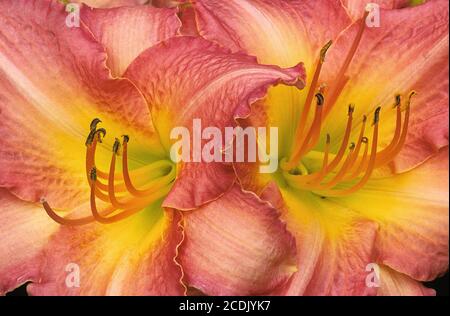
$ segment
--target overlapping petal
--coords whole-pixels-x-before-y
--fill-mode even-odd
[[[96,223],[80,227],[62,227],[58,233],[54,234],[45,249],[45,261],[39,267],[41,278],[28,286],[28,290],[31,295],[183,295],[186,287],[181,283],[182,271],[176,260],[178,246],[184,238],[182,229],[180,225],[180,213],[164,212],[160,207],[149,207],[142,213],[121,222],[109,225],[103,225]],[[76,279],[79,275],[79,284]]]
[[[242,191],[237,184],[221,198],[197,210],[184,213],[184,223],[186,238],[180,249],[180,261],[186,274],[186,282],[208,295],[259,295],[271,293],[273,289],[283,285],[296,270],[295,259],[295,241],[287,231],[285,225],[280,221],[277,211],[267,203],[262,201],[254,194]]]
[[[0,225],[0,237],[2,241],[0,244],[0,295],[4,295],[7,292],[16,288],[16,287],[29,281],[37,281],[40,277],[38,267],[43,258],[40,254],[52,234],[58,229],[58,225],[48,217],[39,205],[24,202],[19,199],[4,189],[0,189],[0,203],[1,207],[0,214],[1,218]]]
[[[288,85],[295,85],[297,89],[303,87],[305,75],[302,64],[287,69],[257,64],[254,58],[240,53],[232,54],[227,50],[203,39],[191,37],[180,37],[171,39],[149,49],[140,55],[130,66],[125,74],[142,92],[149,105],[155,127],[159,134],[162,143],[168,153],[174,140],[169,139],[170,133],[173,127],[186,127],[190,132],[190,136],[194,138],[193,119],[200,119],[202,128],[217,127],[224,133],[224,127],[236,127],[235,117],[246,117],[249,113],[251,104],[264,97],[269,87],[281,83]],[[182,165],[179,177],[163,206],[181,209],[191,209],[217,198],[231,187],[235,179],[232,167],[221,163],[190,162]]]
[[[332,198],[335,203],[352,209],[360,213],[363,217],[378,223],[380,227],[377,237],[376,246],[379,262],[392,268],[417,280],[424,281],[433,280],[447,271],[449,255],[448,251],[449,227],[448,196],[449,187],[448,178],[448,147],[447,147],[420,166],[408,172],[384,179],[373,179],[359,192],[351,196],[337,200]]]
[[[380,129],[380,148],[384,147],[391,141],[395,126],[395,110],[391,109],[395,99],[395,95],[399,93],[403,95],[403,105],[405,105],[407,94],[414,89],[419,95],[412,100],[411,115],[408,138],[401,154],[397,156],[393,163],[396,172],[408,170],[422,162],[448,144],[448,1],[435,0],[420,6],[396,10],[380,10],[380,27],[366,27],[358,48],[346,73],[349,79],[337,103],[331,111],[325,124],[327,132],[331,134],[334,140],[333,145],[337,148],[344,133],[348,104],[356,104],[354,119],[357,123],[354,128],[355,138],[359,131],[357,127],[365,113],[371,115],[377,106],[382,105]],[[359,28],[358,22],[342,34],[328,53],[323,79],[331,88],[334,82]]]
[[[108,55],[107,64],[112,72],[113,76],[119,76],[123,74],[130,63],[142,52],[146,49],[160,42],[176,35],[181,25],[176,9],[156,8],[148,6],[123,7],[109,10],[93,9],[83,6],[81,14],[81,18],[83,21],[93,33],[96,39],[101,42],[105,48]]]
[[[85,142],[91,120],[96,117],[101,118],[109,133],[115,136],[130,134],[136,143],[130,150],[130,160],[137,165],[160,155],[162,151],[151,136],[154,132],[148,108],[141,94],[128,80],[111,78],[105,64],[106,55],[102,47],[83,26],[70,28],[65,23],[67,14],[62,5],[55,1],[1,1],[0,6],[1,31],[0,44],[0,114],[1,122],[0,129],[3,136],[0,141],[0,186],[8,188],[23,199],[37,202],[42,196],[59,208],[77,205],[89,197],[85,171]],[[109,165],[112,136],[97,153],[98,162]]]
[[[244,50],[257,57],[260,62],[288,67],[295,65],[300,59],[308,66],[313,64],[318,51],[328,40],[333,39],[350,23],[344,9],[338,1],[279,1],[253,0],[249,1],[235,0],[225,2],[212,0],[206,1],[199,0],[192,3],[195,9],[200,35],[231,48],[235,51]]]
[[[245,1],[241,0],[221,1],[204,1],[200,0],[193,3],[196,14],[197,25],[201,36],[237,51],[242,50],[256,56],[259,62],[266,64],[272,64],[284,67],[293,66],[300,61],[304,62],[308,79],[312,77],[315,64],[321,48],[330,40],[334,40],[344,28],[352,23],[340,1],[279,1],[257,0]],[[295,131],[295,123],[300,114],[306,97],[304,93],[289,87],[277,87],[270,90],[265,102],[269,118],[269,125],[279,127],[279,133],[280,155],[288,154],[286,148],[291,144]]]
[[[354,295],[375,294],[374,289],[366,286],[365,280],[368,274],[365,269],[368,264],[379,262],[396,272],[388,275],[390,288],[397,277],[402,284],[399,289],[391,288],[390,291],[399,291],[405,286],[404,293],[417,293],[423,287],[415,280],[426,281],[432,280],[446,272],[448,268],[448,189],[448,149],[445,148],[421,165],[405,173],[370,180],[362,190],[347,197],[324,199],[307,191],[300,191],[271,183],[262,192],[261,197],[283,212],[281,217],[287,224],[288,231],[292,233],[296,239],[299,270],[281,293],[292,295]],[[266,178],[259,176],[256,169],[252,169],[247,165],[240,168],[237,163],[236,168],[242,184],[259,192]],[[388,288],[381,293],[388,293]]]
[[[279,188],[272,182],[266,188],[261,196],[263,200],[267,200],[282,213],[281,218],[286,222],[288,230],[295,237],[297,248],[297,264],[298,270],[287,284],[277,290],[275,294],[288,295],[367,295],[376,293],[373,289],[366,286],[365,280],[367,276],[366,266],[375,260],[374,244],[376,236],[377,225],[369,221],[350,209],[329,202],[308,192],[297,192],[287,188]]]
[[[432,289],[427,288],[419,282],[405,275],[395,271],[385,266],[380,266],[380,287],[377,294],[379,296],[433,296],[437,293]]]
[[[126,6],[135,6],[145,4],[149,1],[147,0],[70,0],[67,2],[78,3],[83,3],[90,6],[90,7],[99,8],[112,8]]]

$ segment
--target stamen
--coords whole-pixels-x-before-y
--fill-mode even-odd
[[[365,11],[364,15],[359,22],[360,26],[357,33],[355,38],[343,64],[341,67],[335,80],[335,87],[328,98],[328,102],[325,109],[324,113],[326,118],[333,107],[344,87],[349,78],[345,76],[346,72],[353,59],[361,41],[365,28],[366,24],[365,22],[369,12]]]
[[[316,189],[325,190],[333,187],[339,183],[343,178],[345,174],[351,165],[353,157],[355,154],[354,150],[356,145],[353,142],[349,148],[350,151],[342,167],[332,180],[325,184],[311,187],[312,189]]]
[[[96,176],[92,176],[91,189],[90,199],[91,207],[92,214],[94,219],[101,223],[110,224],[127,218],[141,211],[142,209],[166,195],[170,191],[170,187],[167,187],[162,190],[156,191],[152,193],[154,194],[148,196],[144,199],[134,199],[130,200],[125,203],[120,203],[116,200],[114,196],[114,192],[112,192],[111,200],[115,210],[122,208],[125,210],[118,214],[114,215],[110,217],[106,217],[99,214],[96,204],[96,196],[95,189],[97,180]],[[113,156],[114,156],[118,153],[114,151]],[[91,175],[95,175],[94,171]]]
[[[341,162],[343,157],[344,157],[346,149],[348,145],[351,134],[353,121],[354,105],[350,104],[348,108],[348,117],[346,129],[345,131],[343,140],[337,154],[330,164],[326,169],[325,174],[329,174],[328,173],[333,171]],[[323,179],[319,179],[320,182]]]
[[[102,136],[103,138],[106,134],[106,130],[102,129],[98,129],[100,130],[92,130],[86,142],[87,146],[86,153],[86,174],[89,182],[89,173],[95,164],[95,155],[97,146],[97,142],[102,142]],[[98,171],[100,175],[101,174],[105,174],[105,173]]]
[[[155,197],[159,197],[161,194],[161,192],[165,192],[166,195],[169,191],[169,184],[172,182],[173,178],[167,181],[168,177],[164,177],[155,181],[151,188],[140,193],[139,197],[131,199],[125,202],[120,202],[117,198],[115,194],[115,187],[114,183],[115,179],[114,177],[115,171],[116,157],[118,153],[118,148],[120,147],[120,143],[117,138],[113,146],[113,152],[110,167],[109,177],[108,184],[108,193],[109,199],[111,203],[115,208],[127,210],[133,210],[137,207],[142,207],[154,201]],[[128,143],[124,142],[124,146]]]
[[[109,173],[108,184],[108,196],[111,203],[115,208],[119,208],[119,209],[128,207],[126,203],[122,203],[117,200],[115,193],[115,188],[114,184],[115,178],[114,176],[115,172],[116,156],[117,156],[120,145],[120,141],[116,138],[114,143],[113,146],[113,152],[111,160]]]
[[[367,117],[368,116],[364,115],[362,120],[362,124],[359,136],[358,137],[358,141],[356,147],[355,152],[359,153],[360,151],[360,149],[363,143],[363,140],[368,138],[366,138],[364,137],[366,124],[367,118]],[[355,155],[355,160],[352,161],[352,165],[354,163],[357,157]]]
[[[127,151],[129,139],[128,135],[123,135],[123,155],[122,166],[124,181],[127,189],[132,195],[140,197],[148,196],[149,195],[169,184],[172,182],[175,176],[175,172],[174,168],[171,168],[171,172],[167,175],[161,179],[151,182],[150,189],[144,190],[140,190],[135,187],[132,182],[130,176],[128,166],[128,151]]]
[[[322,117],[322,110],[325,99],[322,93],[318,93],[315,95],[317,99],[317,104],[313,122],[309,131],[306,136],[302,141],[300,147],[295,148],[293,153],[290,159],[282,168],[285,170],[289,170],[295,167],[298,163],[304,153],[306,152],[309,145],[314,146],[318,139],[319,139],[321,127]]]
[[[128,165],[127,144],[129,140],[128,136],[124,135],[123,158],[124,175],[115,176],[115,169],[116,157],[119,153],[121,145],[118,139],[115,140],[112,151],[112,155],[109,173],[104,173],[95,167],[95,156],[98,142],[102,142],[102,138],[106,136],[106,130],[102,128],[96,129],[101,120],[95,118],[90,125],[90,131],[85,143],[87,148],[85,165],[87,179],[90,186],[90,200],[92,216],[83,217],[78,219],[67,219],[57,214],[43,198],[42,201],[43,206],[49,217],[55,221],[63,225],[84,225],[96,221],[103,223],[112,223],[126,218],[136,213],[167,195],[171,188],[171,184],[175,178],[176,169],[167,161],[159,161],[133,171],[133,175],[144,175],[153,174],[157,171],[168,166],[170,167],[170,172],[161,177],[158,174],[157,179],[149,182],[150,188],[146,190],[137,190],[132,186],[128,169]],[[123,202],[117,201],[116,192],[126,191],[129,187],[139,198],[128,198]],[[101,214],[97,209],[96,198],[110,204]],[[107,217],[108,215],[118,210],[123,210],[121,213]],[[108,179],[108,185],[102,183],[99,178]],[[115,186],[115,179],[125,181]],[[104,190],[109,195],[106,195],[101,191]]]
[[[96,118],[92,120],[90,124],[90,130],[92,131],[97,129],[97,125],[102,122],[100,119]]]
[[[399,138],[395,145],[393,145],[391,150],[388,149],[381,152],[377,161],[375,167],[380,167],[390,162],[401,150],[406,142],[406,138],[408,133],[408,129],[410,116],[411,100],[413,96],[417,95],[416,91],[411,91],[408,96],[408,100],[406,105],[404,121],[402,125],[402,130]],[[396,111],[400,111],[399,106]],[[402,124],[397,123],[397,127]]]
[[[47,214],[51,218],[56,222],[62,225],[71,226],[79,226],[88,224],[93,222],[96,220],[95,216],[88,216],[77,219],[68,219],[60,216],[53,210],[45,199],[42,199],[41,202]],[[90,171],[89,180],[90,183],[95,182],[96,178],[96,169],[94,168]],[[103,212],[106,216],[107,215],[113,212],[116,209],[108,208]],[[95,184],[93,187],[91,184],[91,197],[95,190]]]
[[[323,162],[321,169],[311,174],[305,175],[296,175],[285,171],[283,175],[288,184],[293,187],[306,190],[310,190],[321,196],[340,196],[353,193],[362,188],[370,178],[378,160],[377,150],[381,107],[379,107],[374,111],[373,120],[373,137],[370,155],[369,154],[368,138],[364,136],[367,117],[363,116],[361,129],[359,133],[358,142],[349,144],[349,153],[342,162],[347,145],[351,129],[351,120],[354,110],[354,106],[350,105],[348,110],[349,118],[347,126],[347,130],[338,153],[329,165],[328,163],[331,138],[327,133]],[[358,177],[363,172],[365,173],[358,182],[348,189],[336,189],[335,187],[344,181],[351,181]],[[330,180],[325,183],[322,182],[327,176],[331,174],[336,167],[340,167]],[[361,157],[359,154],[364,145],[364,151]],[[406,125],[408,120],[405,120]],[[346,147],[343,147],[344,143]]]
[[[324,157],[323,162],[322,169],[319,173],[320,176],[325,176],[325,175],[327,168],[328,163],[331,140],[331,137],[328,133],[326,136],[326,141],[324,153]]]
[[[359,164],[351,174],[351,175],[343,180],[348,181],[355,179],[364,169],[364,164],[365,164],[368,152],[368,141],[367,137],[362,137],[361,142],[363,145],[364,143],[364,152]]]
[[[393,138],[390,144],[377,155],[381,158],[386,152],[390,152],[396,145],[397,144],[401,134],[401,129],[402,125],[401,118],[402,120],[401,113],[401,96],[396,94],[395,99],[395,103],[394,107],[396,110],[396,126]]]
[[[367,116],[363,115],[361,128],[357,140],[348,147],[353,130],[353,114],[355,109],[354,105],[349,105],[347,125],[339,148],[330,163],[331,136],[327,134],[323,155],[322,167],[314,172],[298,173],[294,172],[299,164],[301,159],[316,146],[319,139],[323,122],[334,106],[350,78],[346,74],[361,42],[365,29],[365,21],[369,13],[367,10],[359,23],[359,27],[355,37],[333,83],[329,94],[325,100],[322,86],[316,95],[317,99],[317,106],[311,124],[309,122],[312,98],[317,88],[321,70],[325,55],[330,46],[331,42],[324,46],[317,61],[313,78],[299,122],[297,126],[294,141],[289,159],[283,158],[280,163],[283,176],[287,183],[293,187],[307,190],[318,191],[321,196],[338,196],[352,193],[363,187],[372,175],[374,169],[382,166],[392,161],[396,155],[400,152],[406,141],[410,116],[411,99],[415,92],[409,94],[407,104],[402,119],[402,98],[400,94],[395,96],[394,108],[396,112],[395,130],[391,142],[379,152],[377,150],[381,107],[377,107],[373,114],[373,135],[369,146],[369,140],[365,135]],[[362,175],[356,184],[347,189],[335,189],[342,182],[351,182]],[[351,151],[346,155],[347,147]]]
[[[294,147],[294,153],[300,149],[295,149],[297,145],[303,143],[303,139],[302,138],[309,114],[311,108],[312,102],[316,89],[320,75],[323,63],[325,62],[326,53],[331,46],[333,41],[329,40],[321,50],[319,57],[317,61],[316,68],[313,77],[303,109],[299,122],[297,126],[292,146]],[[320,90],[323,90],[322,86]],[[318,92],[322,93],[321,91]]]
[[[49,217],[59,224],[69,226],[76,226],[88,224],[94,222],[95,218],[91,216],[85,217],[78,219],[67,219],[58,215],[50,206],[46,200],[42,198],[41,202],[45,210]]]
[[[375,112],[374,119],[373,138],[370,158],[369,161],[369,165],[364,175],[358,183],[352,187],[347,189],[335,190],[329,190],[324,192],[320,192],[321,195],[330,196],[330,197],[337,196],[341,196],[351,194],[357,191],[363,187],[367,182],[370,178],[375,167],[375,164],[377,152],[379,117],[379,114],[382,107],[378,107]]]
[[[113,216],[107,217],[100,215],[97,209],[95,197],[95,191],[96,181],[94,180],[91,187],[91,193],[90,197],[91,209],[93,216],[98,222],[105,224],[111,224],[125,219],[141,211],[144,207],[161,198],[167,194],[170,189],[167,189],[163,191],[157,192],[151,197],[145,200],[143,200],[139,203],[130,203],[128,208],[122,212]]]

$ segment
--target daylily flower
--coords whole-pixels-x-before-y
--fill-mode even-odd
[[[271,294],[303,295],[362,295],[367,294],[392,295],[418,295],[435,293],[418,282],[432,280],[448,270],[448,1],[428,1],[425,5],[397,10],[381,10],[380,27],[369,28],[365,24],[366,13],[361,12],[360,19],[351,18],[340,1],[191,0],[200,36],[237,51],[245,51],[257,57],[260,63],[288,67],[304,60],[308,79],[305,91],[283,86],[271,88],[266,98],[253,107],[252,115],[240,123],[244,125],[279,127],[279,171],[272,175],[259,174],[257,164],[234,164],[243,189],[250,190],[279,210],[281,217],[296,240],[297,254],[297,270],[288,282],[279,288],[272,288]],[[216,284],[237,282],[232,269],[218,269],[214,275],[208,275],[207,267],[218,265],[224,256],[239,257],[239,253],[229,253],[213,241],[226,236],[197,221],[194,229],[186,229],[187,238],[181,247],[181,260],[189,284],[207,294],[249,294],[238,287],[225,290]],[[208,252],[199,253],[194,250],[204,235],[209,235],[212,241]],[[372,284],[370,274],[374,263],[381,269],[380,283]],[[238,216],[223,223],[231,226],[240,220]],[[213,216],[201,211],[194,214],[204,219]],[[359,1],[344,1],[352,8]],[[200,271],[198,262],[207,262]]]
[[[232,53],[204,39],[189,37],[173,37],[180,25],[174,10],[141,7],[94,10],[83,6],[80,27],[70,28],[65,25],[66,13],[60,2],[43,0],[0,1],[0,4],[0,144],[0,238],[0,294],[29,281],[28,292],[34,295],[91,295],[114,294],[139,295],[180,295],[186,293],[178,249],[185,235],[182,230],[180,209],[195,215],[197,210],[212,210],[219,226],[238,211],[242,222],[227,238],[228,249],[239,248],[243,235],[250,250],[237,261],[223,260],[229,264],[243,263],[236,274],[247,281],[258,280],[262,292],[285,283],[292,273],[295,245],[284,224],[278,221],[276,210],[251,193],[242,192],[235,182],[236,177],[231,165],[198,163],[173,164],[169,155],[171,127],[188,125],[193,118],[199,118],[209,126],[235,126],[234,116],[247,116],[252,103],[264,97],[269,87],[278,84],[304,86],[304,70],[301,64],[286,69],[258,64],[254,58],[241,53]],[[75,271],[81,273],[77,281]]]

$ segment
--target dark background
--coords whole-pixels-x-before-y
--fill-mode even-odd
[[[437,296],[449,296],[449,275],[447,271],[447,274],[440,278],[439,278],[432,282],[427,282],[424,284],[428,287],[435,289],[436,291]],[[5,295],[10,296],[27,296],[26,289],[26,284],[13,291]]]

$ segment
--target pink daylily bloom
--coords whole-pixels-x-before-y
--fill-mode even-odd
[[[192,37],[172,37],[180,25],[175,10],[138,7],[97,11],[83,6],[80,27],[69,28],[65,24],[67,13],[60,2],[45,0],[0,1],[0,133],[0,209],[2,213],[0,257],[0,293],[5,293],[30,280],[28,291],[34,295],[182,295],[187,291],[179,258],[179,248],[184,239],[196,251],[202,252],[205,222],[198,220],[199,229],[192,229],[196,219],[204,213],[219,224],[240,210],[242,221],[230,239],[226,226],[215,228],[219,236],[215,243],[220,244],[225,235],[229,248],[239,248],[243,237],[253,253],[236,261],[231,258],[221,268],[227,270],[238,262],[243,265],[235,275],[235,286],[249,291],[248,282],[257,282],[256,291],[266,292],[287,282],[294,270],[295,244],[285,225],[279,222],[277,210],[252,193],[245,193],[235,184],[236,176],[232,167],[220,164],[188,163],[175,165],[169,158],[170,131],[173,126],[189,126],[193,118],[201,118],[206,126],[235,126],[234,116],[248,116],[251,104],[265,97],[268,87],[284,84],[304,88],[304,70],[301,63],[289,68],[259,65],[254,58],[241,53],[234,53],[206,40]],[[78,288],[66,284],[67,268],[75,264],[82,275]],[[192,261],[189,269],[204,269],[203,262]],[[180,209],[192,216],[192,224],[185,223]],[[141,29],[132,35],[128,22]],[[261,226],[269,233],[261,236]]]
[[[113,76],[117,77],[122,76],[125,71],[133,60],[146,49],[162,41],[177,35],[181,27],[181,21],[177,18],[177,9],[156,8],[149,6],[118,8],[108,10],[94,9],[84,6],[81,9],[81,17],[83,21],[92,32],[94,36],[105,48],[108,56],[107,65],[111,70]]]
[[[277,209],[296,241],[297,253],[297,271],[283,287],[273,288],[272,294],[297,295],[427,295],[435,293],[418,282],[432,280],[448,271],[448,1],[433,0],[417,7],[387,10],[381,9],[381,27],[366,27],[363,12],[357,13],[360,1],[345,1],[347,10],[340,1],[335,1],[197,0],[192,2],[199,35],[236,51],[244,51],[257,57],[260,63],[291,67],[299,60],[304,60],[308,81],[305,91],[283,86],[271,88],[266,98],[255,105],[250,116],[240,122],[244,125],[279,127],[279,171],[272,176],[260,174],[256,164],[234,164],[243,190],[250,190]],[[195,243],[185,243],[180,248],[183,255],[180,259],[190,284],[207,294],[217,294],[217,282],[230,278],[220,270],[209,278],[206,267],[190,268],[188,262],[194,261],[191,248]],[[381,273],[378,286],[368,286],[366,268],[372,264],[379,265]],[[210,249],[205,256],[210,266],[219,265],[221,250]],[[249,294],[241,284],[233,288],[235,294]],[[213,229],[207,231],[212,238],[221,238]],[[224,223],[231,225],[240,221],[237,217]],[[268,233],[261,224],[261,234]],[[191,219],[186,217],[187,226]],[[384,1],[386,5],[395,3]]]

